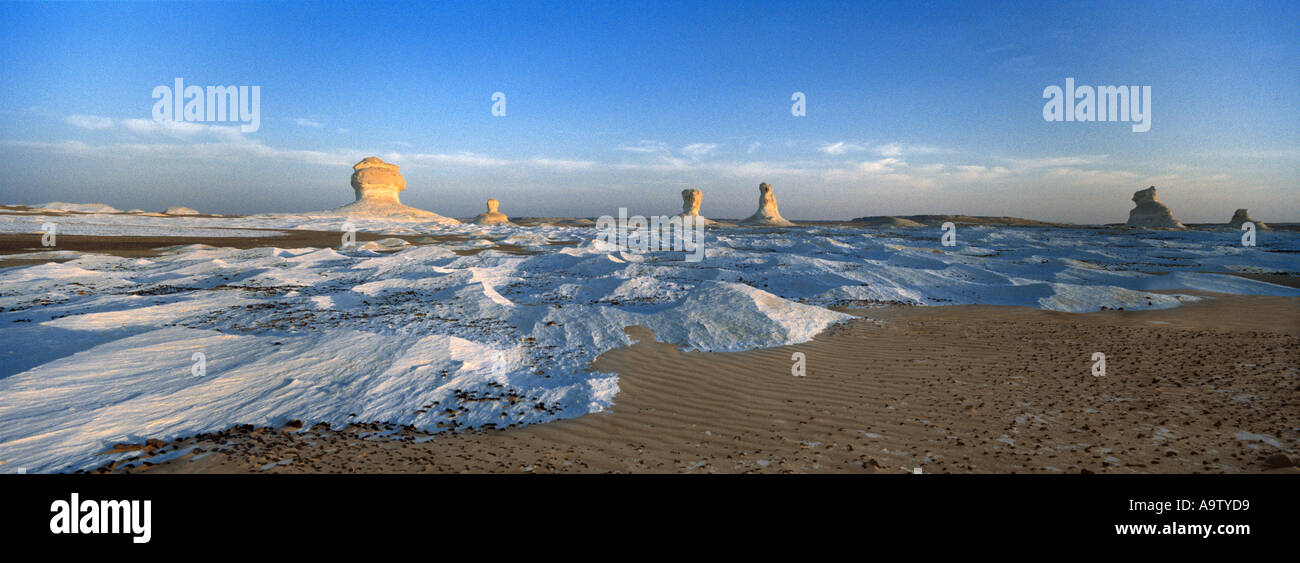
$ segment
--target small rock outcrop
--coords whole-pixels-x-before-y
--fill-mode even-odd
[[[691,217],[695,221],[699,221],[706,225],[712,225],[717,223],[700,215],[700,209],[702,201],[702,191],[698,189],[683,189],[682,194],[683,204],[682,213],[677,216],[684,218]]]
[[[173,206],[167,208],[163,213],[167,215],[199,215],[200,213],[196,210],[191,208],[180,206]]]
[[[491,198],[486,201],[487,211],[475,217],[472,223],[480,225],[495,225],[510,224],[509,218],[505,214],[498,212],[499,204],[498,199]]]
[[[1187,228],[1175,219],[1171,210],[1157,200],[1155,187],[1151,186],[1146,189],[1135,192],[1132,200],[1137,206],[1130,211],[1129,219],[1126,224],[1128,227],[1182,229]]]
[[[119,213],[119,210],[105,204],[91,203],[93,204],[81,204],[61,202],[56,201],[32,206],[31,207],[53,212],[99,213]]]
[[[762,182],[759,187],[759,207],[755,214],[743,220],[738,224],[746,226],[795,226],[792,222],[785,219],[779,213],[777,201],[770,185]]]
[[[385,162],[377,157],[367,157],[353,166],[354,172],[351,177],[351,183],[357,201],[331,210],[333,214],[361,217],[376,217],[423,220],[446,224],[457,224],[460,222],[434,213],[404,205],[400,202],[398,194],[406,188],[406,183],[399,171],[399,166]]]
[[[1248,209],[1237,209],[1234,213],[1229,223],[1229,227],[1236,230],[1240,230],[1242,226],[1246,222],[1252,222],[1255,226],[1256,230],[1268,230],[1267,225],[1250,217],[1249,214]]]
[[[925,224],[917,221],[905,218],[889,216],[873,216],[854,219],[850,222],[859,223],[865,226],[889,228],[907,228],[924,227]]]

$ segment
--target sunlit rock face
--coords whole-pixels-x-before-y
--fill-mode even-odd
[[[499,204],[498,200],[494,198],[487,199],[487,211],[479,215],[474,219],[473,223],[480,225],[500,225],[509,223],[509,218],[505,214],[498,212]]]
[[[678,216],[684,218],[689,217],[696,221],[701,221],[706,225],[714,224],[715,222],[700,215],[700,209],[702,201],[702,191],[698,189],[684,189],[682,192],[683,206],[683,212]]]
[[[781,217],[778,208],[778,203],[770,185],[762,182],[759,187],[759,207],[756,213],[740,222],[740,225],[753,226],[793,226],[793,223]]]
[[[398,193],[406,189],[406,183],[399,171],[399,166],[394,164],[386,163],[377,157],[368,157],[353,166],[354,172],[351,177],[351,184],[356,194],[357,201],[368,199],[378,201],[388,201],[400,205]]]
[[[1253,223],[1257,231],[1258,230],[1266,230],[1268,229],[1267,225],[1250,217],[1248,209],[1237,209],[1234,213],[1229,223],[1229,227],[1240,230],[1244,223],[1249,222]]]
[[[1166,206],[1157,200],[1155,187],[1151,186],[1146,189],[1135,192],[1132,201],[1137,205],[1131,212],[1126,224],[1130,227],[1147,228],[1161,228],[1182,229],[1186,227],[1174,218],[1172,211]]]
[[[367,157],[353,166],[354,171],[351,177],[351,185],[355,193],[356,201],[332,210],[332,213],[358,217],[371,217],[413,219],[449,224],[458,224],[458,221],[427,211],[403,205],[400,201],[398,193],[406,189],[406,183],[399,170],[399,166],[385,162],[377,157]]]

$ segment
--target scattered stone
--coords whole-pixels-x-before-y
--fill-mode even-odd
[[[1271,469],[1278,469],[1292,467],[1298,465],[1294,459],[1282,453],[1278,453],[1268,457],[1263,462],[1265,466]]]
[[[377,252],[393,252],[401,250],[412,245],[408,241],[398,238],[386,238],[378,240],[366,242],[355,246],[355,248]]]

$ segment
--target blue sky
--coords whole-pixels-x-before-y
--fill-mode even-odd
[[[1000,214],[1079,222],[1123,222],[1132,192],[1153,184],[1182,221],[1226,221],[1241,206],[1263,221],[1300,221],[1300,35],[1297,3],[847,3],[625,3],[522,2],[455,5],[411,3],[0,4],[0,203],[100,202],[126,209],[184,205],[217,213],[324,210],[351,201],[350,164],[373,154],[400,165],[408,183],[403,202],[451,216],[475,215],[492,196],[512,215],[613,215],[621,206],[646,215],[674,212],[685,186],[704,190],[704,215],[736,218],[754,211],[759,181],[773,183],[784,215],[796,219],[842,219],[866,215],[928,213]],[[155,85],[171,85],[176,76],[193,85],[258,85],[261,92],[261,129],[242,134],[221,123],[179,128],[149,126]],[[1048,123],[1042,117],[1043,89],[1070,76],[1079,84],[1152,86],[1151,130],[1134,134],[1127,123]],[[791,93],[807,95],[807,116],[791,116]],[[505,92],[507,116],[491,116],[492,93]]]

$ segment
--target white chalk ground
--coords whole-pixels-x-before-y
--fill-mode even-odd
[[[31,206],[35,209],[46,211],[65,212],[92,213],[116,213],[120,211],[105,204],[81,204],[55,201]]]
[[[608,349],[629,344],[624,326],[647,325],[660,339],[698,350],[741,350],[803,342],[847,317],[826,307],[862,300],[932,305],[980,303],[1029,306],[1062,311],[1169,308],[1197,297],[1149,293],[1184,288],[1240,294],[1300,295],[1296,289],[1204,272],[1300,272],[1300,234],[1285,232],[1259,233],[1257,247],[1244,248],[1236,231],[1175,232],[985,227],[959,228],[957,247],[941,247],[939,228],[715,229],[706,237],[707,257],[700,263],[683,262],[680,252],[624,256],[598,240],[590,227],[443,226],[435,222],[353,220],[359,229],[391,233],[466,234],[478,237],[469,243],[415,246],[384,254],[365,248],[229,249],[187,245],[146,260],[52,250],[24,257],[77,257],[69,262],[0,269],[0,465],[44,472],[91,468],[128,454],[98,455],[115,443],[174,438],[244,424],[391,422],[431,430],[542,422],[600,411],[616,400],[617,376],[587,371],[591,360]],[[267,236],[270,228],[338,230],[346,219],[335,216],[271,215],[239,218],[161,217],[116,214],[71,214],[56,217],[60,233],[198,236]],[[38,234],[47,216],[0,215],[0,231]],[[450,249],[491,245],[493,241],[522,245],[540,254],[522,257],[492,250],[460,257]],[[550,240],[579,241],[576,246],[547,245]]]

